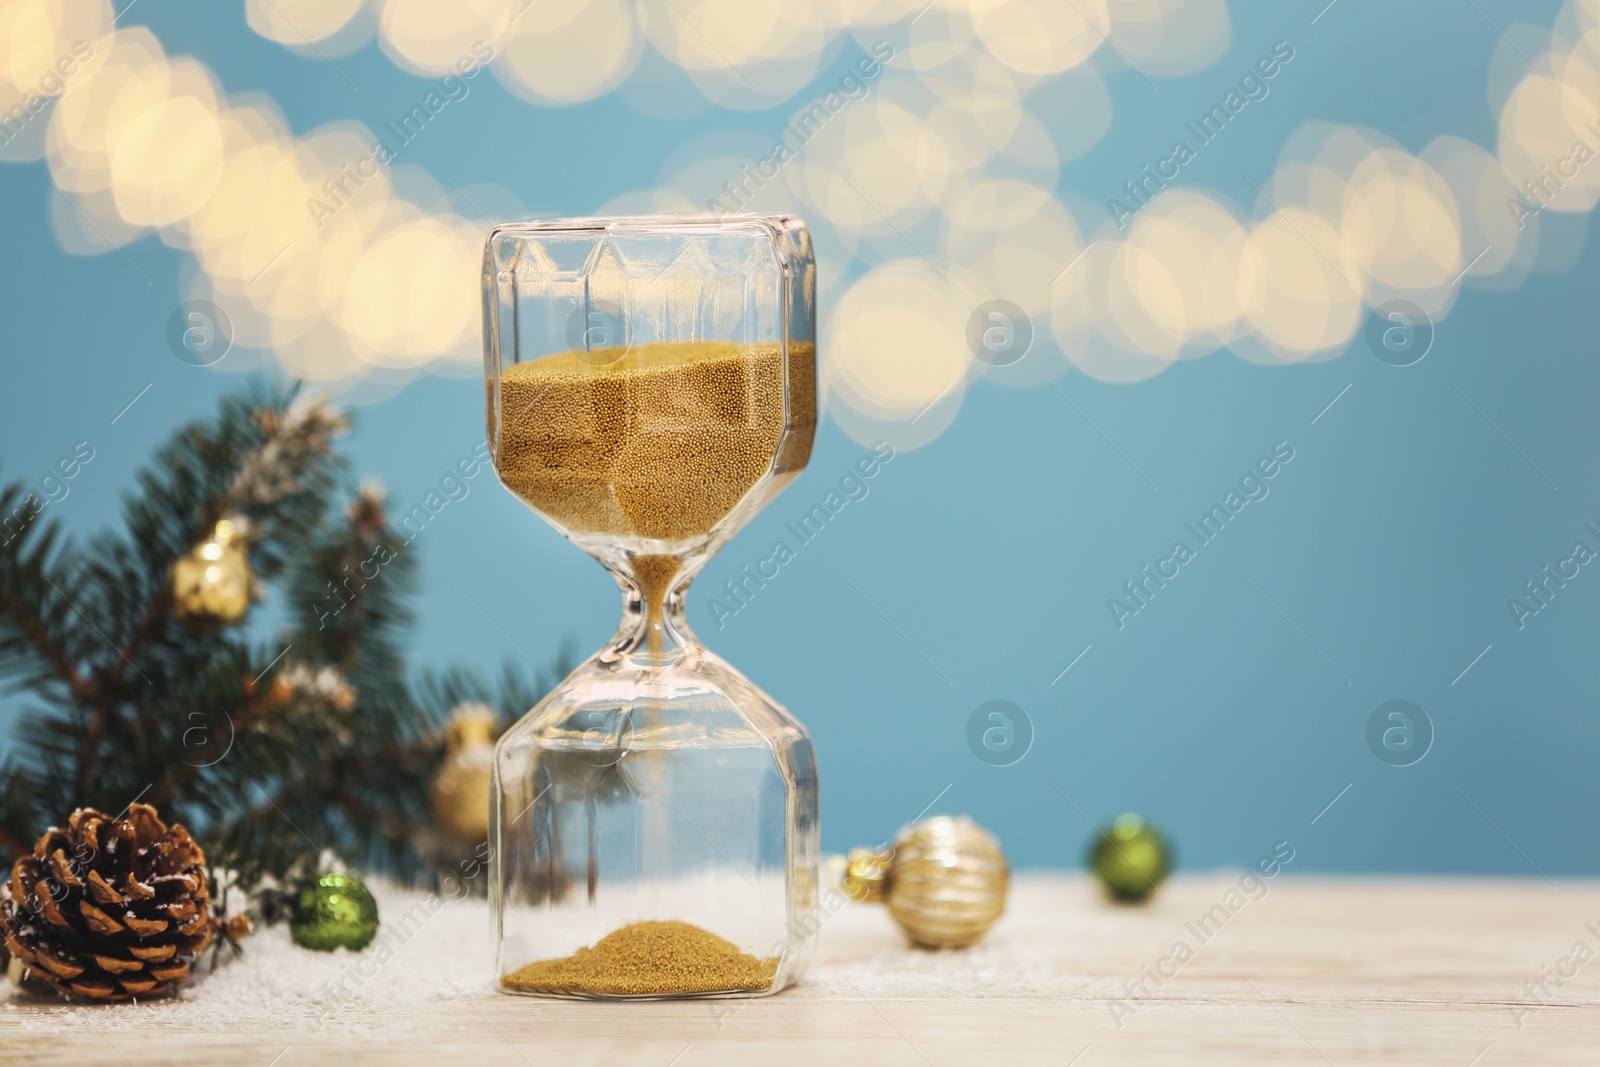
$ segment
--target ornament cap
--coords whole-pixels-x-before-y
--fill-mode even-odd
[[[241,515],[220,519],[215,525],[211,540],[227,545],[244,538],[248,532],[248,520]]]
[[[859,902],[881,902],[885,899],[889,870],[889,861],[894,853],[875,849],[857,848],[851,850],[844,863],[842,884],[843,890],[850,899]]]
[[[499,715],[487,705],[480,703],[465,703],[454,709],[445,728],[445,742],[448,751],[455,752],[474,747],[493,744],[499,721]]]

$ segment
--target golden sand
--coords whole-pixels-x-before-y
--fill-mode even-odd
[[[808,458],[816,420],[814,351],[810,344],[790,344],[788,361],[790,411],[785,412],[783,348],[776,343],[743,347],[727,342],[664,342],[634,347],[613,363],[601,365],[593,352],[566,352],[507,367],[501,376],[501,425],[496,456],[498,473],[510,489],[554,521],[575,532],[676,541],[704,535],[714,528],[775,464],[779,473],[801,469]]]
[[[742,346],[729,342],[662,342],[632,347],[607,364],[608,350],[570,351],[507,367],[501,377],[501,419],[496,454],[497,471],[507,486],[550,519],[578,534],[671,541],[707,536],[770,471],[779,475],[798,473],[809,457],[816,421],[814,345],[793,342],[788,348],[786,389],[784,348],[776,343]],[[631,560],[647,606],[652,650],[658,652],[662,603],[682,566],[677,555],[641,554]]]
[[[761,959],[740,951],[737,946],[695,925],[678,921],[653,921],[628,924],[569,957],[535,962],[501,978],[504,988],[524,992],[609,996],[663,996],[728,992],[757,992],[769,989],[775,979],[779,957]]]

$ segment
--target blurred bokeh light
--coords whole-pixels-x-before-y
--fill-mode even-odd
[[[690,210],[739,186],[738,210],[801,210],[815,230],[824,288],[828,402],[846,429],[918,445],[949,424],[973,375],[1036,386],[1073,368],[1105,381],[1135,381],[1224,346],[1268,363],[1330,358],[1350,343],[1369,307],[1400,297],[1442,317],[1465,285],[1518,285],[1539,247],[1539,211],[1588,212],[1600,198],[1600,168],[1587,148],[1600,121],[1600,4],[1573,0],[1552,29],[1549,49],[1508,86],[1492,147],[1443,136],[1415,156],[1376,131],[1313,122],[1290,138],[1255,202],[1242,208],[1194,188],[1157,190],[1120,226],[1073,209],[1055,188],[1062,156],[1081,154],[1104,132],[1111,109],[1099,66],[1132,64],[1145,79],[1180,76],[1208,66],[1230,46],[1230,20],[1224,0],[857,0],[538,0],[244,0],[249,25],[264,38],[298,50],[338,38],[346,49],[373,35],[396,65],[433,78],[483,66],[534,107],[574,105],[675,66],[708,103],[730,108],[791,108],[790,130],[808,131],[773,174],[747,181],[755,160],[725,157],[614,201],[611,210]],[[147,28],[114,26],[110,4],[17,0],[0,7],[0,110],[53,98],[58,105],[0,151],[7,161],[47,156],[52,180],[71,202],[52,205],[52,221],[67,251],[97,255],[151,233],[193,255],[187,288],[230,308],[240,344],[268,351],[292,375],[331,385],[400,380],[424,370],[467,373],[477,360],[477,264],[483,224],[400,195],[375,133],[351,122],[296,133],[264,95],[228,96],[200,61],[170,56]],[[1023,308],[1043,355],[1024,374],[976,364],[966,342],[968,317],[997,297]],[[841,47],[864,51],[862,63],[820,100],[794,98]],[[1029,106],[1032,96],[1067,92],[1082,121],[1053,137]],[[661,103],[623,91],[634,107]]]

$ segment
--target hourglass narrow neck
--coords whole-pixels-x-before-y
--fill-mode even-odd
[[[686,593],[694,571],[686,560],[670,556],[635,556],[627,567],[612,570],[623,593],[623,618],[609,650],[610,658],[629,661],[630,666],[641,669],[656,669],[695,659],[700,647],[686,620]]]

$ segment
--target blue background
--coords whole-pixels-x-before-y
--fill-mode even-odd
[[[1468,290],[1441,323],[1427,359],[1402,369],[1378,361],[1361,338],[1329,362],[1264,368],[1222,352],[1133,385],[1109,385],[1075,374],[1031,390],[973,384],[955,423],[928,446],[903,452],[749,606],[719,629],[706,602],[867,450],[827,423],[805,474],[710,563],[691,595],[691,620],[705,640],[809,725],[822,767],[824,846],[831,851],[880,840],[925,808],[967,813],[999,834],[1016,866],[1078,865],[1093,822],[1133,808],[1161,822],[1189,868],[1248,863],[1284,839],[1297,848],[1296,869],[1481,872],[1533,876],[1600,872],[1590,827],[1597,800],[1600,569],[1587,567],[1520,631],[1507,602],[1546,565],[1565,558],[1600,510],[1593,412],[1600,393],[1595,347],[1600,250],[1585,240],[1585,215],[1545,217],[1581,248],[1571,266],[1506,293]],[[204,370],[175,360],[164,339],[185,256],[148,236],[119,255],[67,256],[51,232],[45,166],[0,164],[1,475],[35,482],[80,439],[98,453],[49,514],[81,537],[117,519],[120,496],[158,441],[240,383],[241,356]],[[1247,202],[1293,131],[1311,118],[1377,127],[1414,152],[1442,132],[1494,146],[1486,78],[1504,29],[1520,18],[1548,28],[1558,6],[1545,0],[1387,3],[1342,0],[1311,26],[1321,2],[1233,3],[1233,52],[1203,72],[1151,85],[1126,68],[1110,75],[1113,128],[1087,156],[1063,166],[1059,189],[1094,199],[1116,187],[1276,39],[1292,40],[1298,55],[1267,101],[1184,171],[1184,181]],[[619,611],[611,579],[483,474],[417,538],[424,576],[410,652],[417,665],[473,664],[492,672],[509,656],[546,664],[565,637],[586,654],[612,633]],[[466,104],[407,150],[409,161],[456,185],[505,184],[532,214],[582,214],[652,181],[669,155],[691,135],[733,127],[772,139],[791,108],[663,121],[641,116],[612,95],[571,109],[533,108],[481,77]],[[126,21],[149,26],[171,54],[195,54],[234,92],[268,91],[298,131],[352,116],[375,128],[416,101],[424,80],[399,70],[372,45],[336,61],[352,80],[253,34],[238,4],[143,0]],[[359,402],[349,452],[405,512],[482,438],[481,382],[426,375],[382,400]],[[1296,455],[1220,537],[1120,630],[1106,603],[1282,440]],[[1366,744],[1368,716],[1391,698],[1421,705],[1437,733],[1426,759],[1403,769],[1380,762]],[[1012,766],[989,766],[968,750],[968,716],[994,698],[1015,702],[1032,721],[1033,747]],[[855,53],[840,53],[817,77],[822,92]]]

